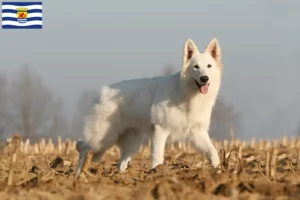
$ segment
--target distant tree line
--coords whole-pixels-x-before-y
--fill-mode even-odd
[[[5,73],[0,74],[0,136],[5,137],[12,133],[20,133],[25,138],[33,138],[40,136],[55,136],[67,133],[67,122],[66,117],[62,111],[63,109],[63,104],[61,99],[51,90],[45,85],[41,77],[27,66],[22,66],[16,75],[9,78]]]

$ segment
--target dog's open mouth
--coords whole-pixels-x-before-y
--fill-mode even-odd
[[[203,94],[207,94],[208,92],[209,87],[209,83],[201,84],[197,82],[199,81],[195,80],[195,82],[197,86],[199,89],[199,91]]]

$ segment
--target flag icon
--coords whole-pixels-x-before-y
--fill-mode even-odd
[[[42,2],[2,2],[2,29],[42,29]]]

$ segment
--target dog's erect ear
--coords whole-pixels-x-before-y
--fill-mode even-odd
[[[221,49],[217,39],[215,38],[213,38],[207,46],[205,50],[207,52],[215,59],[218,64],[221,64]]]
[[[198,49],[196,45],[193,41],[194,40],[188,39],[187,39],[184,46],[183,59],[183,66],[185,66],[190,60],[193,55],[197,52],[198,52]]]

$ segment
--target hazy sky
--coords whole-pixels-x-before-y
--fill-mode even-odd
[[[242,118],[242,138],[249,138],[255,135],[262,138],[271,137],[279,137],[285,133],[291,135],[295,134],[300,117],[299,99],[300,95],[300,68],[299,63],[300,49],[300,0],[236,0],[226,1],[222,0],[198,1],[155,0],[147,1],[132,0],[124,1],[106,1],[92,0],[88,1],[68,0],[52,0],[43,2],[43,30],[0,30],[0,71],[14,73],[23,63],[27,63],[41,74],[45,80],[46,84],[64,98],[67,112],[73,113],[78,96],[83,89],[89,87],[99,87],[119,80],[153,76],[159,73],[165,64],[173,64],[180,70],[183,44],[187,38],[192,38],[201,50],[214,36],[218,39],[222,49],[222,55],[224,66],[223,84],[221,90],[222,95],[237,108]]]

